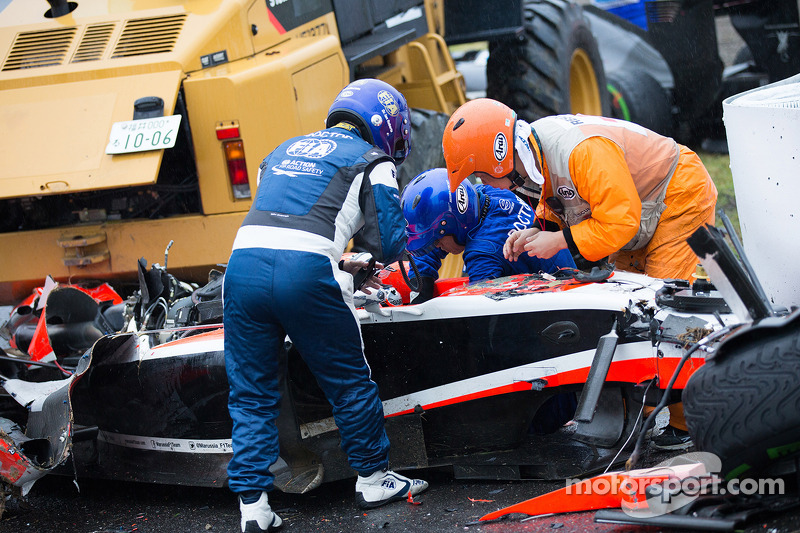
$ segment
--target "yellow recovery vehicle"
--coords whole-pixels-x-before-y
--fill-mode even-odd
[[[0,304],[16,303],[49,274],[58,280],[135,279],[138,258],[159,259],[170,239],[176,243],[169,256],[170,270],[180,279],[204,281],[211,267],[227,260],[236,230],[251,205],[258,165],[266,154],[286,138],[322,128],[329,104],[344,85],[357,78],[376,77],[397,87],[416,111],[414,128],[432,124],[434,134],[415,136],[411,157],[401,168],[401,185],[422,170],[442,164],[440,136],[446,117],[465,100],[463,79],[455,68],[445,41],[445,19],[452,19],[453,41],[482,40],[521,32],[523,12],[520,0],[498,2],[422,0],[50,0],[50,4],[33,0],[0,0],[0,185]],[[596,62],[589,70],[590,92],[608,108],[602,66]],[[587,54],[578,50],[572,56],[585,73]],[[572,6],[557,0],[546,3],[566,13]]]

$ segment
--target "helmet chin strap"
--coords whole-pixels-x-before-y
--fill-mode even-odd
[[[535,157],[528,140],[532,134],[532,130],[530,124],[522,120],[516,120],[514,135],[515,137],[515,150],[518,155],[529,178],[537,185],[543,185],[545,180],[542,174],[537,167]],[[516,186],[522,186],[525,181],[523,177],[522,183],[517,183],[517,181],[512,179]]]
[[[510,180],[512,185],[510,190],[513,190],[524,185],[527,179],[525,178],[515,170],[513,170],[505,177]]]

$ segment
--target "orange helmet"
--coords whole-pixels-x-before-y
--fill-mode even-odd
[[[498,178],[504,177],[514,170],[514,155],[513,144],[516,113],[503,103],[489,98],[480,98],[468,102],[459,107],[450,118],[445,128],[442,143],[451,191],[455,191],[459,184],[474,172],[483,172]]]

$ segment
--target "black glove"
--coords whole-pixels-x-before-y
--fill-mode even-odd
[[[583,271],[589,272],[596,267],[602,270],[614,270],[614,265],[610,264],[607,257],[601,259],[597,261],[590,261],[582,256],[580,253],[573,253],[572,255],[577,268]]]
[[[581,265],[579,265],[579,272],[575,274],[574,279],[578,281],[587,282],[598,282],[603,281],[610,277],[614,269],[614,264],[608,262],[608,257],[606,257],[594,262],[590,262],[581,257],[583,260]]]
[[[435,278],[429,276],[417,277],[417,282],[419,286],[417,291],[418,295],[409,303],[414,304],[420,304],[433,298],[434,294],[434,290]]]
[[[576,281],[585,282],[598,282],[603,281],[610,277],[614,269],[606,267],[598,266],[593,266],[589,272],[583,271],[579,271],[575,273],[574,278]]]
[[[356,273],[353,274],[354,282],[354,290],[358,290],[361,289],[368,279],[372,277],[378,270],[375,266],[376,261],[375,258],[371,258],[368,263],[368,267],[359,269]]]

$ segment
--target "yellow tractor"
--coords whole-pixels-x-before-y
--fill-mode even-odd
[[[322,128],[328,106],[342,87],[356,78],[379,78],[399,88],[415,111],[412,155],[400,169],[401,186],[421,170],[441,165],[441,132],[448,115],[465,100],[463,79],[455,67],[447,44],[515,35],[522,30],[523,8],[519,0],[498,2],[423,0],[54,0],[13,0],[0,3],[0,159],[0,304],[17,302],[48,275],[58,280],[135,279],[138,257],[158,260],[171,239],[175,244],[169,256],[170,269],[178,278],[204,282],[210,268],[227,261],[233,238],[255,193],[257,168],[263,157],[286,138]],[[587,79],[594,107],[584,111],[600,114],[608,107],[602,66],[579,48],[565,51],[578,76]],[[548,2],[565,13],[572,5],[555,0]]]

